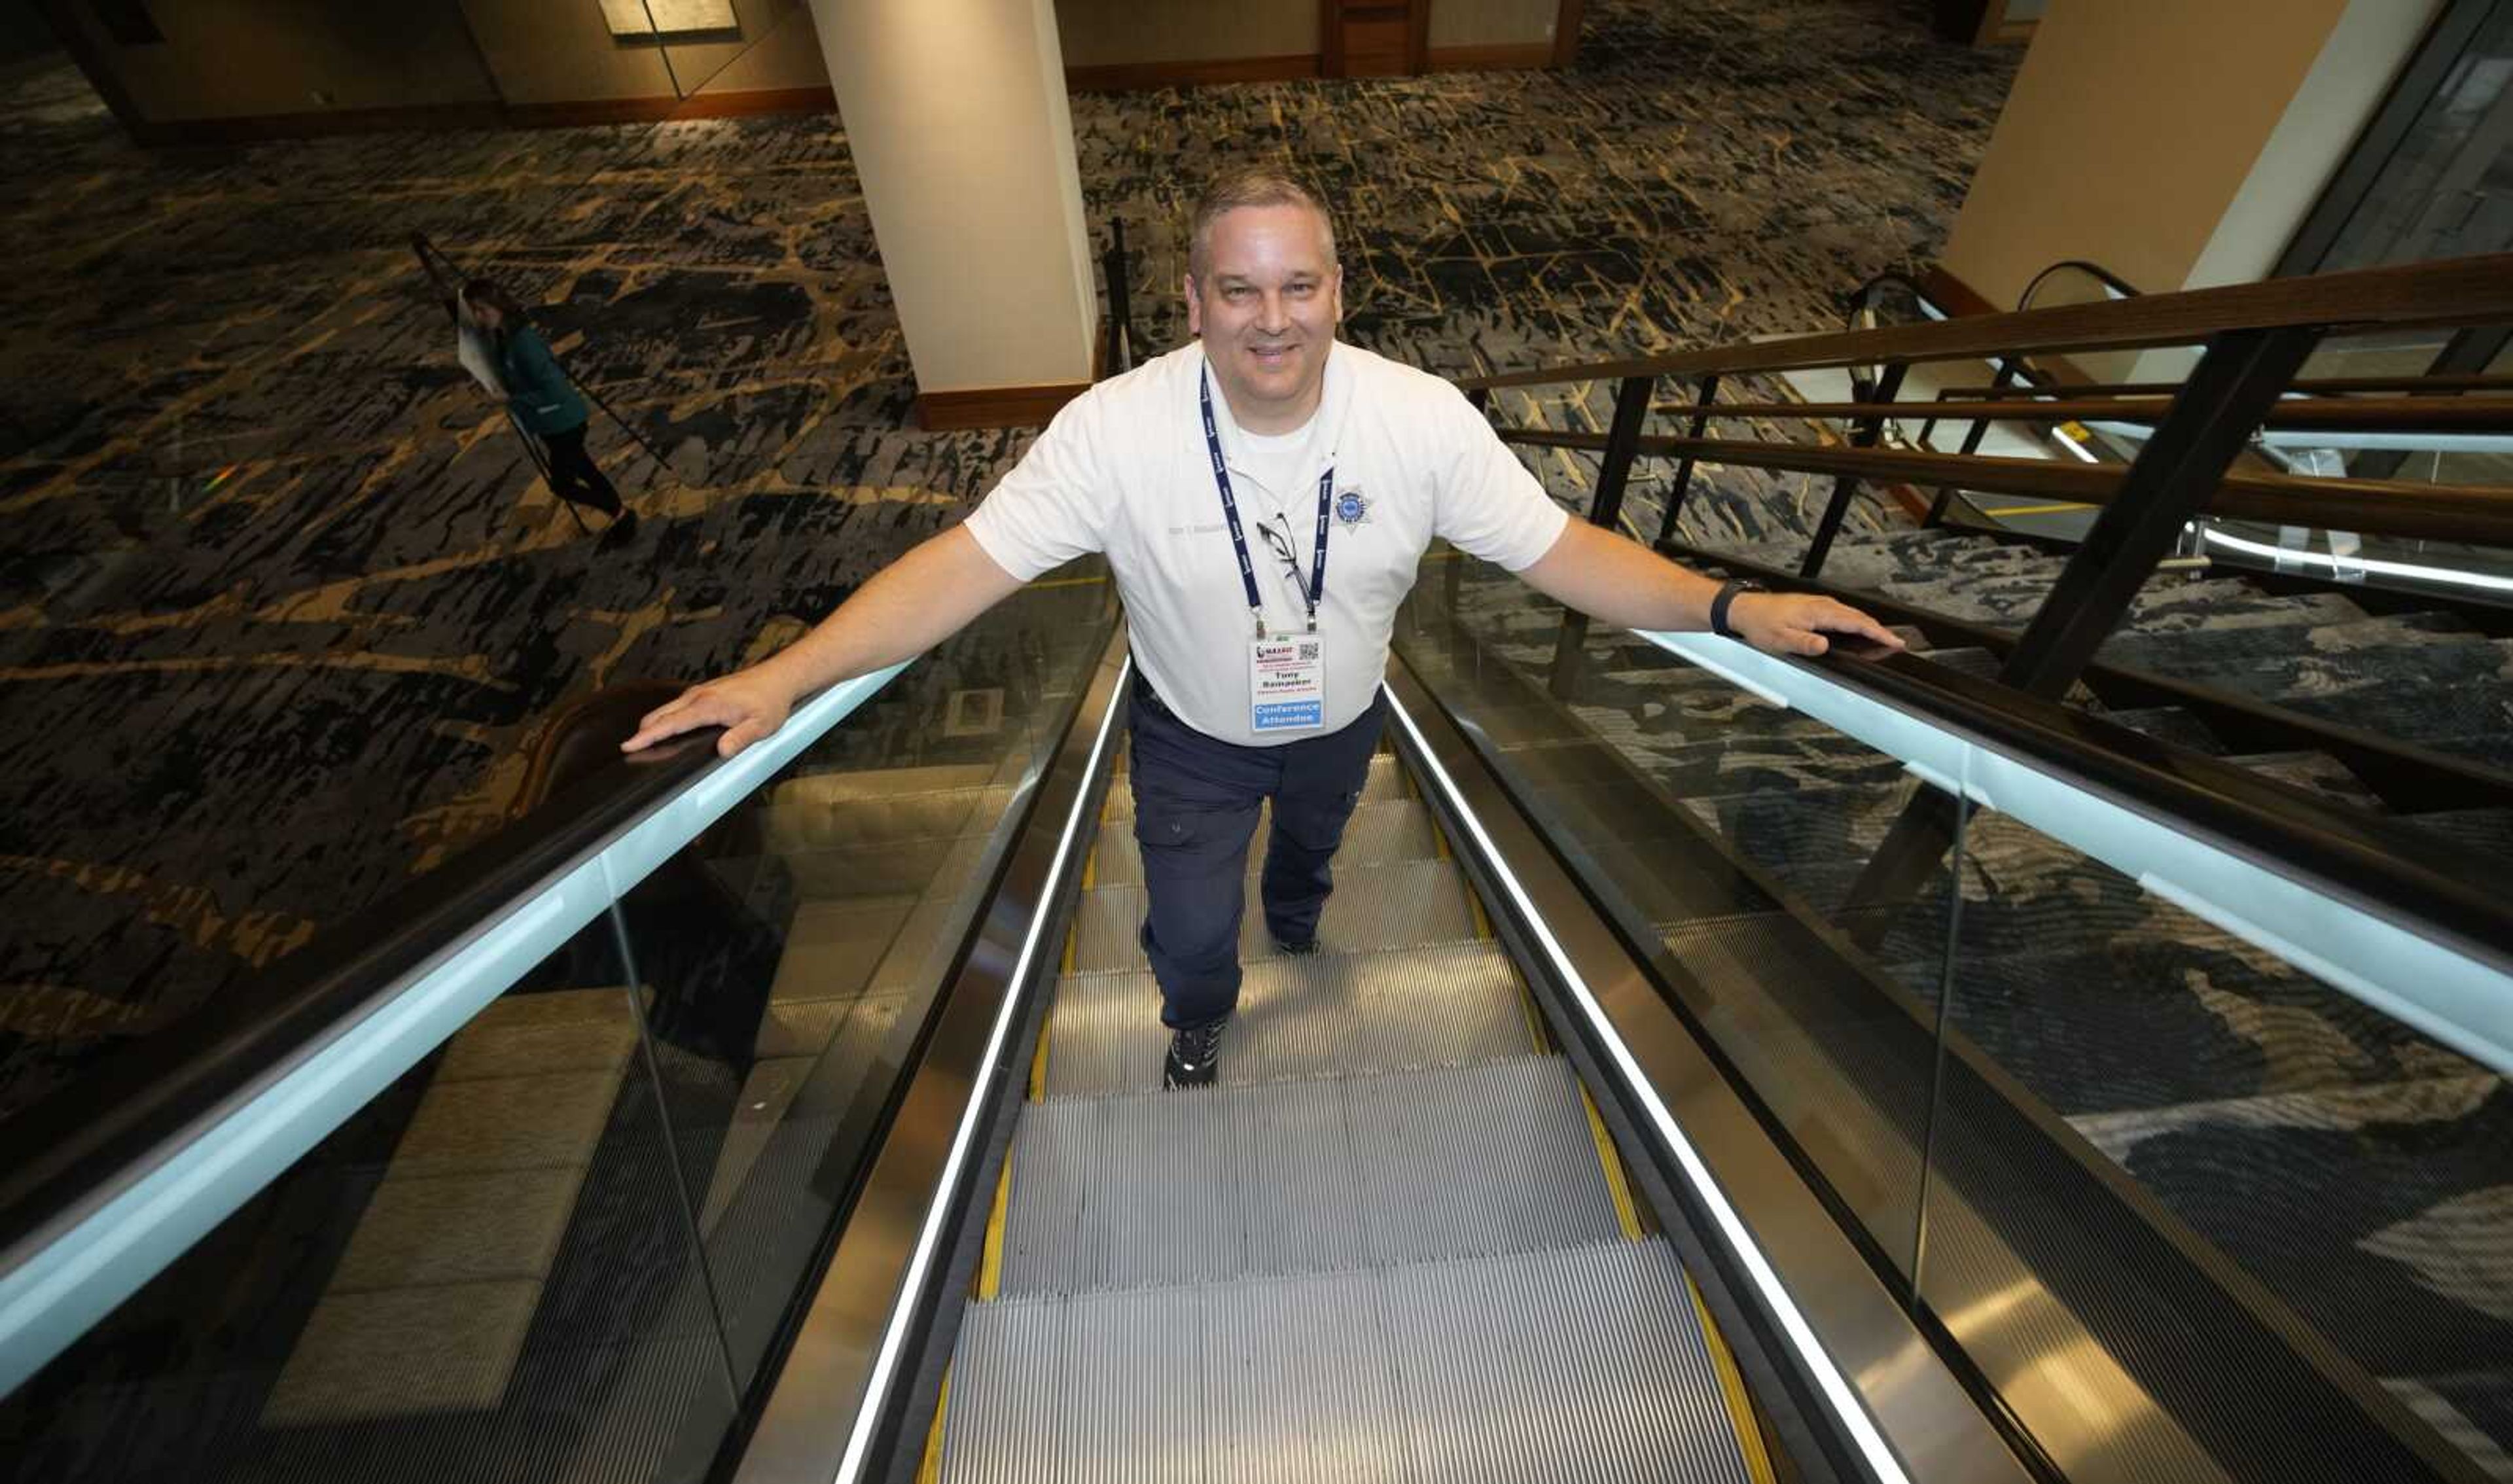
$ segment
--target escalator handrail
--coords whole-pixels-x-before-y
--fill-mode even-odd
[[[186,1038],[149,1037],[126,1047],[57,1094],[0,1123],[0,1252],[13,1249],[79,1192],[92,1189],[170,1130],[180,1127],[357,1010],[374,987],[395,982],[519,899],[569,862],[599,846],[653,805],[705,774],[712,749],[690,744],[657,756],[649,766],[607,770],[373,905],[338,922],[264,974],[209,1003],[186,1021]]]
[[[78,1242],[83,1227],[145,1181],[464,952],[520,918],[597,858],[634,847],[615,878],[621,893],[840,722],[902,668],[899,664],[833,687],[799,704],[782,730],[731,760],[716,756],[711,728],[595,774],[377,903],[340,920],[268,971],[219,996],[185,1021],[185,1035],[140,1039],[0,1125],[0,1346],[14,1376],[20,1338],[39,1322],[24,1309],[43,1281],[36,1269]],[[410,1063],[432,1047],[396,1047]]]
[[[2020,312],[2030,308],[2042,285],[2053,276],[2061,271],[2074,270],[2094,278],[2106,288],[2108,301],[2141,298],[2141,291],[2101,265],[2087,260],[2070,258],[2054,261],[2036,274],[2019,294],[2015,308]]]
[[[2302,888],[2300,898],[2247,914],[2208,902],[2192,902],[2189,883],[2141,881],[2151,890],[2293,962],[2324,979],[2499,1071],[2513,1070],[2513,1004],[2500,988],[2513,979],[2513,910],[2480,885],[2432,862],[2435,843],[2384,821],[2282,786],[2232,764],[1909,654],[1775,659],[1730,640],[1687,632],[1644,637],[1777,704],[1792,706],[1857,736],[1827,715],[1822,692],[1847,693],[1916,719],[1926,729],[2058,781],[2065,788],[2121,806],[2236,862]],[[2469,972],[2419,986],[2442,998],[2482,978],[2496,985],[2480,1025],[2440,1014],[2424,1001],[2366,989],[2400,975],[2373,940],[2385,926],[2421,941]],[[1997,793],[1922,761],[1903,745],[1859,738],[1899,758],[1918,778],[1993,809],[2005,808]],[[2312,921],[2313,912],[2365,927],[2363,944],[2330,946],[2329,923]],[[2056,836],[2049,821],[2026,822]]]

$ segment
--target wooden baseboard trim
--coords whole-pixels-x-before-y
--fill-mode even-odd
[[[832,88],[822,87],[700,94],[691,99],[650,98],[534,103],[462,103],[370,109],[342,109],[178,121],[141,121],[131,130],[140,143],[155,146],[219,145],[380,132],[562,127],[782,113],[832,112],[836,106]]]
[[[645,98],[583,100],[506,105],[508,121],[521,127],[564,127],[687,119],[835,111],[834,89],[827,87],[790,89],[700,93],[688,99]]]
[[[1069,382],[929,392],[919,391],[914,403],[918,425],[930,431],[980,428],[1043,426],[1068,402],[1090,388],[1091,381]]]
[[[837,106],[833,86],[824,85],[814,87],[701,93],[684,101],[674,117],[739,117],[778,114],[807,114],[836,112]]]
[[[130,129],[138,142],[150,146],[235,145],[281,140],[384,132],[493,129],[505,122],[502,110],[494,102],[380,108],[341,109],[264,115],[247,115],[178,121],[139,120]]]
[[[673,98],[624,98],[506,104],[503,110],[507,122],[518,127],[574,127],[660,121],[674,116],[686,100]]]
[[[1322,56],[1313,53],[1225,60],[1166,61],[1066,67],[1067,90],[1077,92],[1124,92],[1175,87],[1310,79],[1322,75]]]
[[[1426,70],[1433,72],[1531,69],[1546,68],[1555,64],[1556,49],[1552,42],[1430,49],[1425,55]]]

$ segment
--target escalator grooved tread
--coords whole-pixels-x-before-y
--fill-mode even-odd
[[[1661,1240],[1602,1242],[1385,1268],[973,1304],[963,1325],[941,1462],[944,1484],[981,1484],[1043,1477],[1076,1480],[1198,1477],[1243,1481],[1468,1479],[1503,1484],[1578,1480],[1744,1484],[1749,1476],[1675,1257]]]
[[[1560,1058],[1528,1056],[1507,1061],[1376,1076],[1062,1100],[1027,1107],[1014,1137],[1012,1197],[1006,1218],[1002,1291],[1007,1296],[1149,1287],[1273,1273],[1376,1266],[1606,1240],[1620,1230],[1571,1069]]]
[[[1328,948],[1344,952],[1475,939],[1478,933],[1464,883],[1452,862],[1415,861],[1338,870],[1336,890],[1321,918],[1318,941]],[[1149,968],[1137,935],[1144,920],[1146,896],[1142,886],[1095,886],[1083,893],[1075,923],[1075,968],[1079,971]],[[1243,964],[1282,955],[1270,940],[1253,893],[1242,922],[1239,951]]]
[[[1532,1048],[1518,972],[1496,943],[1477,941],[1372,953],[1280,957],[1248,965],[1219,1073],[1224,1085],[1353,1075],[1495,1060],[1527,1054]],[[1149,970],[1068,975],[1058,987],[1049,1030],[1048,1098],[1055,1099],[1158,1089],[1170,1032],[1158,1021],[1159,989]]]

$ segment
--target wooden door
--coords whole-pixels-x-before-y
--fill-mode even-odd
[[[1322,0],[1322,46],[1324,74],[1333,77],[1399,76],[1419,73],[1423,68],[1429,0]]]

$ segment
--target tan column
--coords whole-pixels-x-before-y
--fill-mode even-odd
[[[812,0],[812,10],[916,379],[920,416],[929,427],[1039,423],[1090,381],[1098,311],[1053,0]]]
[[[1999,309],[2010,308],[2033,274],[2060,258],[2091,258],[2149,294],[2264,277],[2423,32],[2439,0],[2051,0],[1941,256],[1945,269]]]

